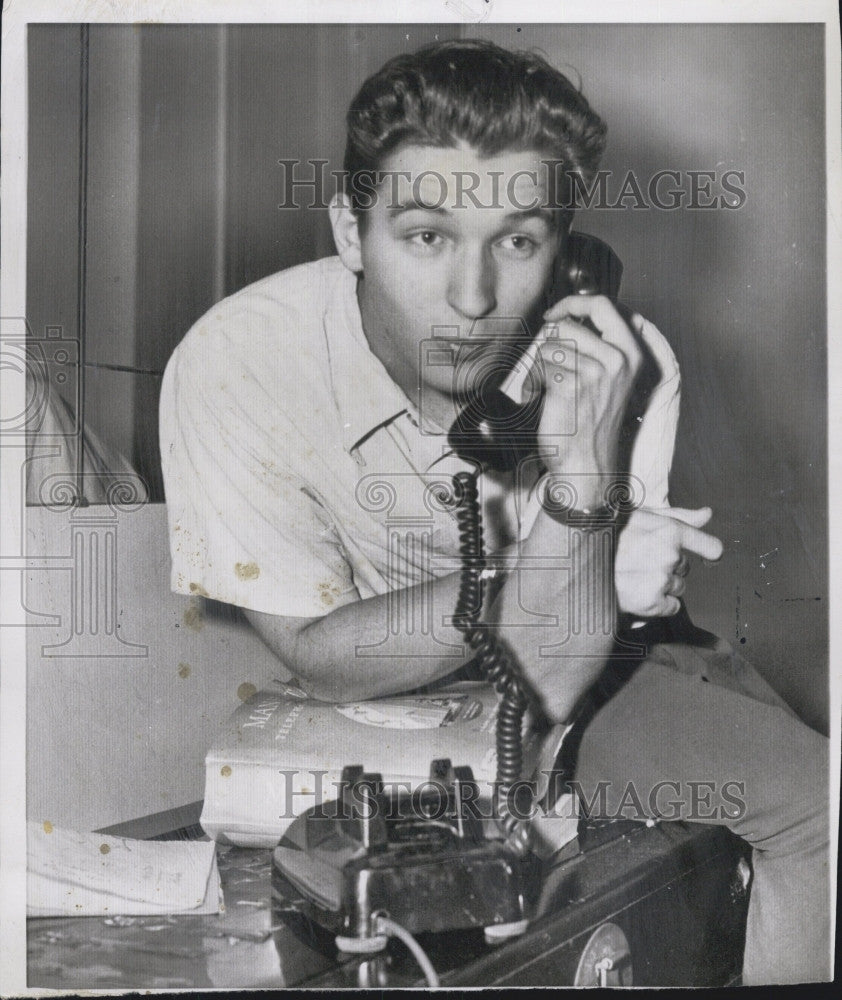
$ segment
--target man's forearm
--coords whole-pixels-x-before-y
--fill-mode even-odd
[[[305,621],[248,612],[248,617],[268,643],[314,696],[334,701],[381,696],[401,692],[438,679],[456,669],[472,655],[459,630],[445,623],[456,610],[460,573],[453,573],[412,587],[348,604],[321,618]],[[495,623],[551,718],[563,720],[599,672],[613,641],[613,562],[605,550],[598,552],[590,533],[572,531],[541,514],[520,551],[516,567],[508,574],[484,620]]]
[[[542,512],[538,517],[527,540],[522,545],[516,571],[511,573],[490,608],[487,620],[499,623],[499,633],[516,654],[521,670],[540,699],[548,716],[557,721],[568,721],[577,702],[599,675],[613,646],[616,623],[616,605],[614,579],[614,526],[593,531],[564,527]]]
[[[454,627],[443,624],[443,618],[452,614],[456,604],[459,581],[457,573],[414,586],[345,605],[324,617],[313,621],[299,632],[295,646],[295,665],[313,695],[328,700],[375,697],[401,692],[436,680],[455,670],[469,658],[462,636]]]

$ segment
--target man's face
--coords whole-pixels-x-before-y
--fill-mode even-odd
[[[423,397],[422,415],[447,428],[454,416],[454,368],[424,364],[421,343],[437,337],[446,345],[492,336],[492,342],[470,357],[470,370],[482,372],[485,380],[501,379],[512,364],[515,343],[523,346],[536,334],[561,237],[557,215],[548,208],[547,169],[538,152],[510,152],[482,159],[470,148],[442,149],[409,145],[394,152],[382,166],[385,178],[377,190],[377,199],[360,226],[361,281],[359,297],[363,326],[370,345],[396,382],[416,404]]]

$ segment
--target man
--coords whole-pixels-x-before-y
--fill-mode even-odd
[[[168,365],[162,396],[163,463],[170,521],[174,589],[239,605],[269,646],[314,695],[333,701],[378,696],[440,681],[469,657],[450,619],[457,604],[460,541],[456,522],[439,485],[468,463],[448,447],[447,432],[472,381],[495,387],[507,383],[512,364],[527,374],[521,397],[544,394],[534,446],[513,471],[482,469],[479,481],[489,547],[500,569],[482,612],[497,628],[548,717],[566,722],[598,679],[605,688],[615,646],[616,609],[633,619],[667,619],[680,611],[689,554],[718,559],[722,543],[702,530],[712,512],[666,509],[665,483],[675,430],[678,378],[671,352],[658,332],[640,316],[627,316],[602,295],[554,296],[554,277],[567,248],[571,209],[569,178],[592,178],[604,146],[605,126],[568,80],[539,58],[481,42],[448,42],[393,60],[364,84],[348,111],[347,191],[330,208],[338,256],[268,277],[219,304],[195,325]],[[673,813],[727,824],[756,848],[744,977],[750,983],[822,979],[827,973],[827,818],[822,795],[811,795],[806,775],[825,777],[825,742],[766,696],[759,700],[713,680],[733,676],[736,661],[723,643],[709,649],[697,632],[694,642],[659,643],[624,675],[584,732],[576,776],[585,789],[608,782],[607,809],[616,811],[630,782],[652,815],[662,811],[651,790],[668,786]],[[606,491],[627,471],[642,488],[642,503],[620,527],[615,552],[586,541],[602,532]],[[699,777],[712,782],[705,815],[697,810]],[[573,516],[552,501],[560,486],[575,498]],[[462,360],[454,366],[433,363],[437,347]]]

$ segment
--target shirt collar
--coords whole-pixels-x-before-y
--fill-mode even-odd
[[[327,290],[327,304],[324,315],[324,332],[327,343],[332,391],[340,415],[342,443],[348,452],[381,426],[389,423],[405,411],[416,424],[421,422],[415,406],[394,382],[379,359],[371,350],[364,332],[357,297],[357,276],[339,263],[339,258],[334,258],[339,266],[331,286]]]

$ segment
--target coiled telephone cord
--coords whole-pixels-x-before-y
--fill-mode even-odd
[[[482,517],[478,499],[477,475],[473,472],[461,471],[452,478],[459,505],[456,514],[459,531],[462,566],[454,623],[474,651],[481,672],[501,696],[496,729],[497,777],[495,796],[495,812],[498,825],[509,848],[518,856],[526,854],[530,845],[530,828],[528,822],[512,813],[511,789],[521,778],[523,762],[522,741],[522,724],[528,700],[524,683],[518,675],[512,655],[492,628],[480,623],[484,586],[481,574],[486,565],[483,540]]]

